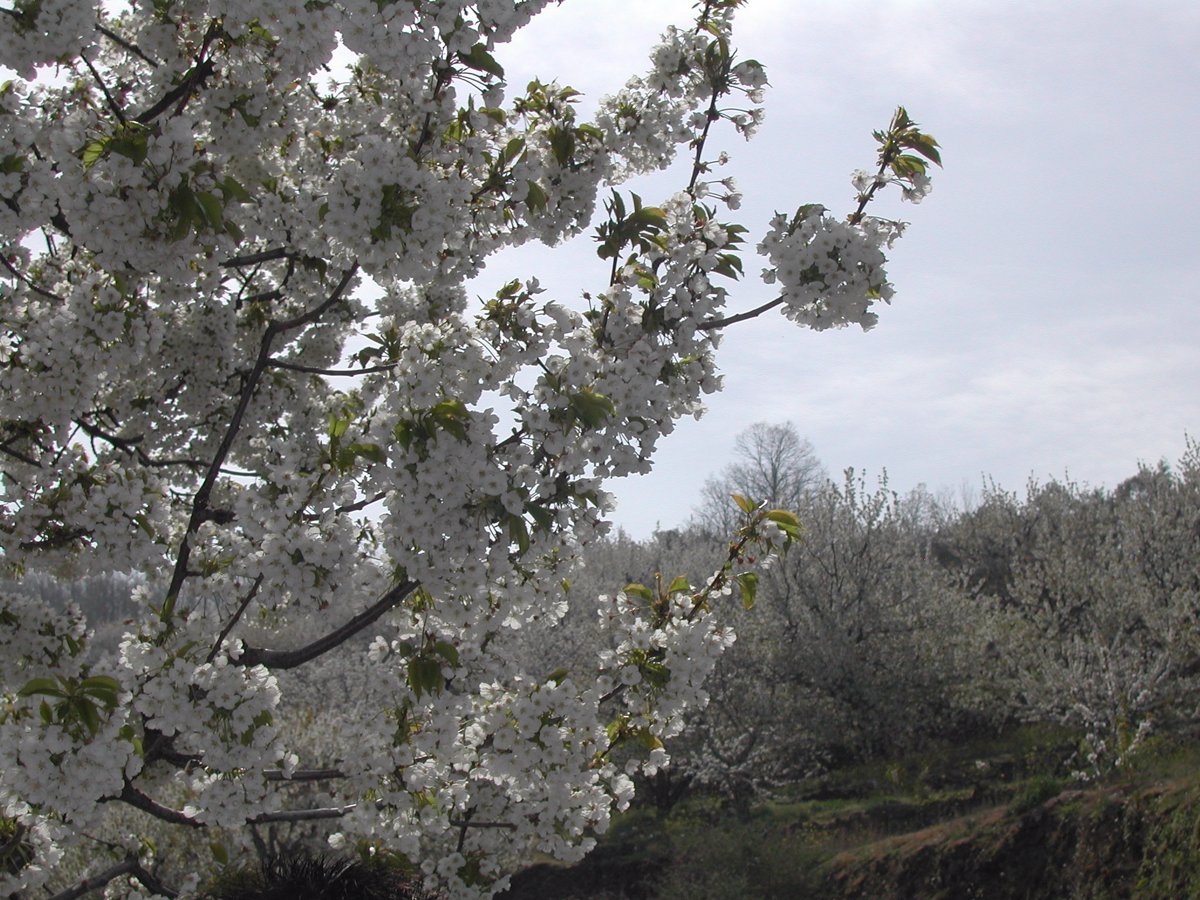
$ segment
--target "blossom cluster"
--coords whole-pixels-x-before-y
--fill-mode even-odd
[[[31,0],[0,16],[0,62],[22,75],[0,88],[0,371],[0,528],[6,577],[33,571],[138,572],[137,608],[118,655],[89,657],[83,619],[10,592],[0,596],[3,710],[0,714],[0,823],[23,834],[0,891],[36,885],[64,849],[89,848],[100,870],[106,855],[146,851],[115,824],[128,806],[157,828],[231,835],[234,852],[249,852],[248,823],[335,820],[333,840],[400,851],[458,898],[490,896],[530,848],[576,859],[631,796],[630,771],[661,766],[686,709],[704,702],[702,680],[732,637],[707,618],[721,591],[672,592],[663,606],[601,600],[614,640],[586,671],[538,672],[512,650],[523,626],[563,615],[562,574],[581,545],[606,531],[606,478],[648,471],[659,440],[721,385],[714,357],[745,228],[720,221],[706,196],[738,208],[733,178],[705,181],[708,130],[724,120],[749,137],[762,112],[724,105],[728,95],[759,102],[766,78],[757,61],[735,62],[729,39],[734,0],[704,4],[694,27],[668,31],[647,72],[603,103],[595,123],[579,122],[571,88],[537,81],[510,98],[496,52],[547,0],[376,3],[372,0],[154,0],[114,5]],[[886,290],[877,231],[819,216],[775,227],[764,245],[795,319],[811,326],[867,318],[866,305]],[[667,164],[683,144],[696,150],[690,186],[652,208],[614,193],[599,233],[610,265],[582,311],[517,278],[474,305],[463,286],[496,250],[537,239],[551,245],[592,221],[601,188]],[[310,738],[301,672],[329,660],[364,670],[374,715],[339,724],[339,745]],[[765,511],[748,509],[742,538],[770,551],[783,539]],[[645,753],[627,772],[614,750],[635,746]],[[353,62],[328,67],[339,45]]]
[[[858,226],[827,215],[823,207],[816,205],[801,209],[793,218],[778,213],[771,221],[771,230],[758,247],[773,265],[764,274],[765,279],[780,284],[785,316],[816,331],[855,323],[867,331],[877,323],[878,315],[873,308],[876,301],[889,302],[894,291],[886,279],[884,247],[891,233],[872,218]]]

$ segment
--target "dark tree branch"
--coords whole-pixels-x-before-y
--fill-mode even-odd
[[[0,253],[0,261],[9,271],[12,275],[36,293],[47,299],[52,300],[61,304],[66,304],[66,300],[36,285],[26,276],[14,267],[5,254]]]
[[[448,823],[453,827],[465,829],[474,828],[516,830],[517,826],[516,823],[476,821],[464,819],[450,819]]]
[[[115,879],[126,874],[131,875],[139,881],[151,892],[169,898],[177,897],[178,893],[166,887],[140,864],[136,856],[129,856],[124,860],[97,874],[86,878],[74,887],[53,895],[49,900],[74,900],[90,892],[102,888]]]
[[[213,645],[207,657],[206,662],[211,664],[219,651],[222,644],[241,617],[250,603],[257,594],[263,581],[263,574],[258,574],[251,588],[228,623],[224,626]]]
[[[126,782],[121,794],[115,798],[154,817],[170,824],[193,828],[206,828],[206,824],[190,817],[181,812],[162,805],[137,789],[131,783]]]
[[[102,25],[98,24],[95,27],[98,32],[116,43],[124,49],[141,59],[150,65],[157,68],[160,63],[148,55],[135,44],[129,41]]]
[[[293,822],[340,818],[354,810],[358,804],[351,804],[343,807],[318,808],[303,810],[285,810],[260,814],[249,821],[252,824],[263,824],[275,822]]]
[[[378,365],[356,370],[330,369],[308,366],[277,360],[270,360],[271,367],[312,374],[332,376],[345,376],[349,377],[395,370],[396,364]]]
[[[281,770],[270,770],[265,773],[265,779],[269,782],[296,782],[313,781],[334,780],[348,777],[340,769],[328,768],[326,769],[296,770],[290,776]]]
[[[162,760],[180,769],[186,770],[201,763],[201,759],[194,755],[182,753],[175,749],[173,738],[145,725],[145,717],[143,717],[144,764],[148,765],[157,760]]]
[[[134,120],[142,124],[148,124],[175,104],[177,108],[176,114],[182,111],[191,97],[215,71],[215,66],[211,60],[204,59],[193,66],[180,84],[170,91],[151,107],[135,116]]]
[[[243,419],[270,359],[272,344],[277,336],[302,327],[319,319],[327,310],[340,301],[358,269],[357,261],[348,269],[327,299],[311,310],[284,321],[272,320],[265,329],[254,366],[243,382],[236,407],[219,446],[192,503],[192,511],[187,530],[181,542],[171,582],[166,593],[168,600],[178,596],[188,575],[191,548],[190,537],[208,517],[210,498],[224,463],[242,426]]]
[[[754,318],[784,303],[784,297],[779,297],[750,311],[697,324],[696,329],[702,331],[713,330]]]
[[[371,497],[365,498],[359,501],[336,508],[335,512],[341,514],[351,512],[359,511],[385,498],[388,494],[382,491]]]
[[[91,62],[91,61],[81,54],[81,58],[104,94],[106,102],[110,110],[117,118],[122,125],[127,124],[123,111],[116,102],[102,78]]]
[[[220,265],[225,268],[233,268],[258,264],[284,258],[290,258],[293,254],[285,248],[280,247],[256,253],[233,257],[221,262]]]
[[[15,450],[10,447],[10,442],[0,443],[0,451],[16,459],[21,462],[36,468],[42,468],[41,463],[35,459]]]
[[[92,439],[102,440],[119,450],[136,457],[141,464],[149,468],[173,467],[180,466],[200,470],[206,466],[201,460],[179,459],[158,460],[151,457],[138,447],[144,437],[123,438],[112,434],[81,418],[74,420],[75,424]]]
[[[397,606],[419,585],[415,582],[405,580],[390,590],[378,601],[337,629],[305,646],[291,650],[276,650],[248,647],[236,661],[240,665],[251,666],[260,664],[272,669],[288,669],[297,667],[318,657],[335,648]]]
[[[175,115],[179,115],[197,90],[203,87],[206,80],[216,72],[215,66],[211,59],[206,57],[212,42],[220,33],[222,28],[220,20],[212,20],[204,36],[193,66],[184,76],[180,84],[170,91],[153,106],[137,116],[135,120],[143,124],[147,124],[175,104]]]

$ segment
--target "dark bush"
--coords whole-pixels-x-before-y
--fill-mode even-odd
[[[259,867],[241,869],[223,876],[211,890],[204,894],[205,900],[425,900],[426,894],[415,881],[396,867],[383,862],[341,858],[329,855],[298,852],[268,859]]]

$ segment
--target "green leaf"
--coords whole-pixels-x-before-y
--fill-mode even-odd
[[[560,685],[569,676],[569,670],[564,667],[555,670],[547,676],[546,680],[552,682],[556,685]]]
[[[194,195],[207,225],[214,231],[223,231],[223,207],[220,200],[213,194],[209,192],[199,192]]]
[[[35,695],[41,695],[60,698],[67,698],[67,694],[59,685],[57,680],[49,678],[33,678],[17,691],[19,696],[24,697]]]
[[[121,686],[117,680],[109,676],[93,676],[83,680],[80,684],[78,689],[80,693],[93,697],[109,710],[116,707]]]
[[[924,161],[918,157],[909,154],[905,154],[897,157],[893,162],[891,167],[893,172],[900,177],[910,176],[916,174],[925,174],[927,167]]]
[[[803,529],[796,515],[788,511],[777,509],[766,512],[766,518],[775,523],[786,536],[789,542],[801,540]]]
[[[148,154],[148,140],[146,130],[141,126],[135,126],[131,123],[123,128],[114,135],[106,148],[110,151],[126,157],[139,167],[144,162]]]
[[[98,732],[101,722],[97,709],[91,701],[84,697],[79,696],[70,701],[71,707],[87,729],[90,734],[94,735]]]
[[[487,50],[484,44],[476,43],[467,54],[459,53],[460,60],[470,68],[490,74],[498,78],[504,78],[504,69]]]
[[[905,146],[919,153],[941,167],[941,160],[937,142],[931,135],[919,133],[910,133],[901,143]]]
[[[574,154],[576,140],[574,132],[570,129],[555,126],[546,131],[550,141],[552,153],[559,166],[565,168],[570,164]]]
[[[627,720],[623,717],[618,717],[606,725],[606,734],[610,741],[614,741],[625,732],[627,725]]]
[[[427,657],[418,656],[409,660],[407,667],[408,684],[418,699],[424,694],[432,694],[439,693],[444,685],[440,661]]]
[[[670,595],[682,592],[691,592],[691,587],[689,581],[685,576],[677,576],[671,583],[668,589],[668,594]]]
[[[664,689],[670,680],[670,671],[664,664],[657,662],[646,662],[638,666],[644,680],[652,687],[656,689]]]
[[[734,502],[742,511],[748,514],[752,513],[757,508],[757,504],[752,500],[743,495],[735,493],[731,495]]]
[[[790,525],[798,528],[800,524],[797,516],[793,513],[789,511],[780,509],[774,509],[766,512],[765,516],[767,519],[780,525]]]
[[[551,530],[555,520],[554,514],[543,506],[536,504],[530,504],[525,508],[529,514],[534,520],[537,526],[542,530],[548,532]]]
[[[102,158],[106,151],[109,142],[111,138],[106,136],[89,143],[85,148],[82,155],[82,161],[85,169],[89,169]]]
[[[214,859],[219,865],[224,866],[228,865],[229,860],[228,853],[223,844],[213,841],[210,845],[210,850]]]
[[[649,603],[653,603],[656,598],[653,591],[648,587],[639,583],[630,583],[623,589],[626,594],[635,596]]]
[[[634,736],[638,743],[646,750],[653,750],[662,748],[664,746],[662,741],[647,728],[641,728],[634,731]]]
[[[377,444],[371,443],[356,443],[350,445],[347,449],[352,456],[365,458],[373,462],[383,464],[386,460],[386,453],[384,449]]]
[[[525,199],[525,204],[531,212],[538,212],[545,209],[548,204],[548,196],[545,190],[535,181],[529,179],[527,193]]]
[[[511,162],[521,155],[525,148],[526,144],[524,137],[513,137],[506,145],[500,156],[500,165],[504,166]]]
[[[226,203],[231,201],[244,202],[250,202],[252,198],[248,191],[236,180],[231,176],[227,176],[218,186]]]
[[[332,439],[341,438],[346,432],[350,423],[350,419],[336,416],[330,413],[329,420],[328,436]]]
[[[517,545],[519,553],[524,554],[530,549],[530,537],[527,525],[521,516],[508,516],[507,521],[510,540]]]
[[[752,609],[754,605],[758,586],[759,577],[756,573],[750,572],[740,573],[736,578],[737,582],[742,593],[743,605],[746,610]]]
[[[447,641],[437,641],[434,645],[434,652],[442,658],[453,667],[457,668],[459,665],[459,653],[456,647],[451,643]]]
[[[615,406],[609,398],[604,395],[589,388],[585,388],[570,397],[570,407],[578,420],[589,428],[599,428],[615,411]]]

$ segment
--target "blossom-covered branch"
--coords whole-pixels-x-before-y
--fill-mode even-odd
[[[793,537],[786,513],[747,505],[720,573],[697,591],[673,581],[647,601],[636,589],[578,599],[563,584],[578,550],[607,531],[608,479],[648,471],[660,442],[718,386],[715,350],[732,284],[742,274],[745,227],[721,219],[741,198],[707,148],[717,127],[752,136],[762,118],[763,65],[736,57],[731,25],[740,0],[706,0],[691,25],[666,31],[648,66],[582,122],[573,88],[538,80],[515,92],[504,80],[503,47],[549,0],[415,2],[168,0],[137,4],[34,0],[0,14],[0,62],[19,75],[0,87],[0,372],[0,520],[6,576],[55,571],[137,573],[132,613],[116,653],[92,653],[82,613],[48,607],[17,584],[0,588],[0,827],[19,838],[0,866],[0,893],[91,883],[85,852],[99,834],[174,892],[229,856],[254,852],[254,823],[326,822],[330,842],[401,853],[455,898],[490,897],[529,851],[578,859],[632,794],[631,772],[657,770],[731,635],[710,613],[734,591],[753,597],[755,565]],[[811,206],[774,222],[761,245],[789,318],[810,327],[873,322],[873,302],[890,297],[881,251],[899,228],[868,218],[837,222]],[[474,303],[465,286],[499,250],[535,241],[553,245],[597,221],[599,264],[588,310],[545,294],[533,274],[501,281],[491,298]],[[559,622],[569,604],[589,604],[612,640],[581,667],[530,670],[515,649],[530,623]],[[628,177],[665,168],[682,149],[693,162],[680,190],[652,205],[620,188]],[[339,711],[337,689],[312,686],[328,673],[353,673],[374,714],[322,728]],[[915,191],[916,170],[891,153],[887,178]],[[905,119],[892,124],[919,154],[937,146]],[[180,862],[153,856],[154,836],[172,828]]]

